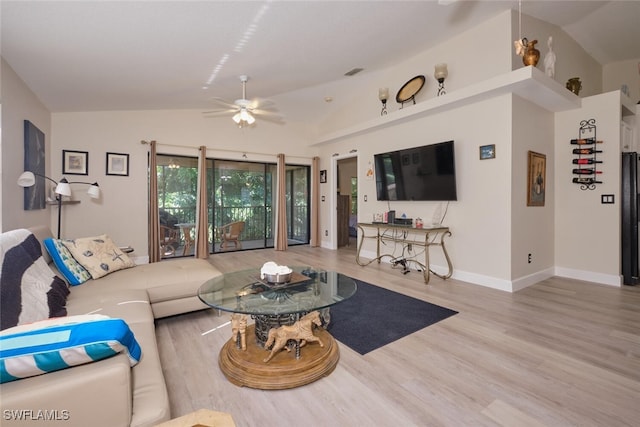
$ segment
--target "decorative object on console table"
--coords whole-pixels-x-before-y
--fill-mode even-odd
[[[581,176],[572,178],[572,182],[580,185],[580,190],[595,190],[596,184],[600,184],[603,182],[596,179],[596,175],[603,173],[599,170],[597,165],[603,163],[602,161],[597,159],[597,155],[603,151],[595,149],[595,144],[603,142],[597,140],[595,119],[581,120],[578,134],[578,138],[570,141],[570,145],[578,145],[582,148],[573,148],[571,153],[578,157],[572,160],[572,164],[578,165],[578,168],[573,167],[572,174]]]
[[[527,201],[527,206],[545,206],[546,181],[546,155],[530,151],[528,153],[528,178]]]
[[[129,175],[129,154],[118,153],[114,153],[106,152],[106,175],[127,176]]]
[[[89,153],[84,151],[63,150],[63,157],[62,161],[63,169],[63,174],[74,175],[88,175],[88,159]]]

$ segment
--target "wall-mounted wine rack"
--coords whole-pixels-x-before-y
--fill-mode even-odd
[[[572,152],[575,157],[572,160],[574,178],[572,182],[580,185],[580,190],[594,190],[597,184],[603,184],[599,179],[599,175],[603,172],[598,168],[602,161],[598,159],[598,154],[603,152],[598,145],[603,143],[597,139],[596,119],[581,120],[577,139],[572,139],[570,142],[573,147]]]

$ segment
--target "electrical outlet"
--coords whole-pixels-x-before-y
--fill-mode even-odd
[[[530,252],[528,255],[527,261],[529,264],[532,263],[532,255]]]
[[[325,230],[325,236],[329,237],[328,236],[328,230]]]

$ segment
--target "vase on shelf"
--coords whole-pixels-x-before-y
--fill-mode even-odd
[[[531,65],[535,67],[539,61],[540,55],[540,51],[534,47],[537,42],[537,40],[532,41],[527,41],[527,42],[523,57],[523,62],[525,66]]]
[[[581,82],[579,77],[575,77],[568,79],[568,80],[566,84],[566,88],[576,95],[579,95],[579,93],[581,89]]]

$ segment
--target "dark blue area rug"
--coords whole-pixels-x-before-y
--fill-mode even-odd
[[[335,339],[363,355],[412,333],[445,319],[458,313],[456,311],[436,305],[354,279],[358,286],[355,296],[330,308],[331,318],[328,330]]]

